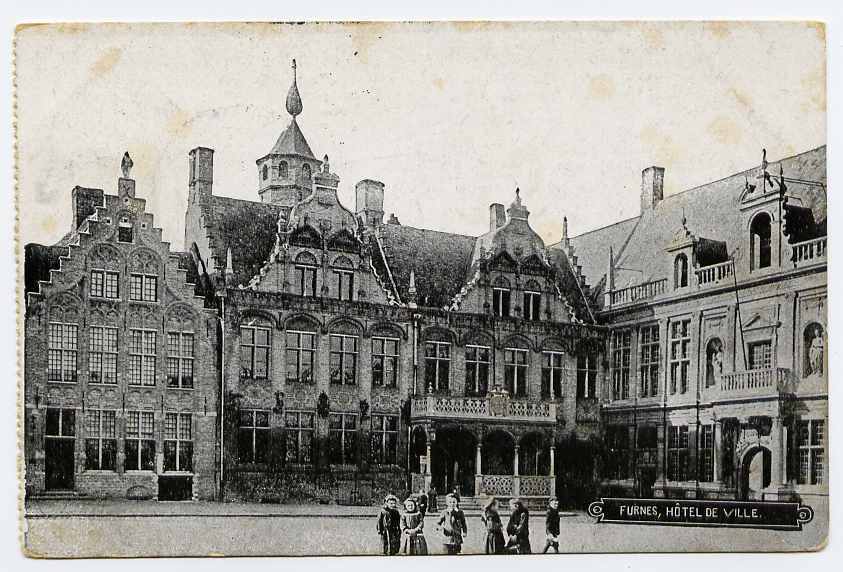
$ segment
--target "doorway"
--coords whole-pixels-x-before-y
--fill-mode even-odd
[[[771,478],[771,452],[766,447],[757,447],[747,452],[741,465],[740,500],[750,500],[760,498],[762,490],[770,486]]]
[[[461,496],[471,496],[475,495],[474,486],[476,445],[477,441],[473,434],[462,428],[448,428],[438,429],[432,449],[432,463],[431,468],[432,484],[439,491],[445,493],[450,492],[456,489]]]
[[[46,412],[45,443],[45,489],[50,490],[72,490],[74,486],[75,425],[75,410],[69,409],[49,408]]]

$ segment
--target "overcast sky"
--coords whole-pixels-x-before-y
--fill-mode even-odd
[[[71,190],[76,184],[115,193],[124,150],[133,156],[137,191],[176,250],[183,248],[189,149],[201,145],[215,149],[214,194],[258,200],[256,159],[266,154],[289,121],[284,102],[291,80],[290,59],[298,59],[298,83],[304,107],[299,123],[316,156],[329,155],[332,170],[340,176],[340,201],[353,210],[353,184],[366,177],[386,184],[385,210],[409,225],[473,235],[486,231],[490,202],[510,203],[518,185],[533,226],[548,243],[560,239],[562,215],[567,215],[572,236],[638,214],[641,170],[650,165],[664,166],[667,195],[758,165],[764,146],[771,161],[825,144],[825,44],[823,29],[806,24],[582,23],[578,24],[155,25],[39,26],[18,33],[16,54],[21,242],[54,243],[71,228]]]

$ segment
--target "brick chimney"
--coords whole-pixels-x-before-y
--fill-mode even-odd
[[[370,179],[365,179],[358,182],[355,186],[355,210],[357,215],[362,218],[367,227],[371,227],[380,226],[383,222],[384,212],[383,208],[384,196],[384,183]]]
[[[506,214],[504,205],[499,203],[492,203],[490,206],[490,221],[489,232],[493,231],[498,228],[502,227],[506,222]]]
[[[665,170],[663,167],[652,166],[642,170],[641,197],[641,213],[651,210],[663,199],[664,176]]]
[[[189,153],[189,203],[198,200],[202,201],[212,195],[213,177],[213,158],[214,150],[209,148],[201,147],[193,148]]]

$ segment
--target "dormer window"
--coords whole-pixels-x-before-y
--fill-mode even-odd
[[[524,293],[524,302],[523,306],[524,318],[528,320],[540,320],[540,315],[541,297],[540,286],[534,281],[532,280],[527,283]]]
[[[310,252],[303,252],[296,258],[295,265],[295,285],[297,289],[297,293],[303,296],[316,296],[316,259]]]
[[[771,221],[770,216],[766,213],[761,213],[753,219],[750,229],[751,255],[751,270],[763,269],[771,266]]]
[[[683,288],[688,286],[688,260],[686,254],[680,254],[676,256],[674,263],[674,288],[676,289]]]
[[[332,270],[335,277],[336,289],[336,295],[339,300],[352,300],[354,287],[354,272],[352,263],[347,257],[341,256],[334,261]]]
[[[510,297],[511,293],[508,280],[502,276],[499,276],[495,281],[493,285],[493,312],[495,316],[502,317],[508,317],[510,314]]]
[[[124,216],[123,218],[122,216],[118,225],[118,241],[120,242],[129,243],[133,242],[133,226],[129,218]]]

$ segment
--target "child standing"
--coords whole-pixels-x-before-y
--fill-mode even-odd
[[[379,515],[377,525],[377,530],[382,539],[383,545],[383,554],[391,556],[399,553],[401,536],[400,525],[400,515],[397,509],[398,500],[395,495],[390,494],[385,497],[383,507]]]
[[[507,527],[507,532],[510,536],[507,546],[515,549],[517,554],[527,554],[531,553],[531,547],[529,537],[529,512],[520,499],[514,498],[509,501],[511,515]]]
[[[458,507],[456,498],[451,494],[446,495],[446,504],[447,508],[441,513],[437,525],[442,531],[445,537],[445,546],[447,554],[460,554],[464,537],[467,532],[467,525],[463,511]]]
[[[502,524],[498,511],[498,503],[496,497],[490,497],[484,507],[484,511],[481,519],[487,530],[485,550],[486,554],[500,554],[505,552],[505,543]]]
[[[424,528],[424,516],[418,508],[417,501],[411,496],[405,500],[404,505],[405,511],[401,518],[401,527],[403,538],[403,553],[409,555],[428,555],[428,550],[423,530]]]
[[[546,515],[546,536],[547,538],[543,553],[547,553],[550,547],[554,548],[555,553],[559,554],[559,540],[560,528],[559,503],[557,497],[551,497],[549,501],[549,506]]]

